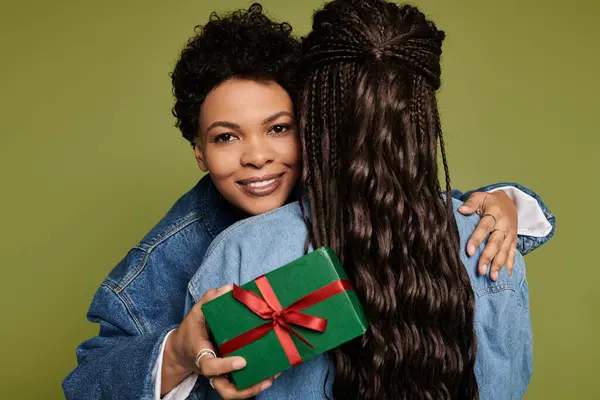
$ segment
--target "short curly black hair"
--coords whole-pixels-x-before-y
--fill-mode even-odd
[[[237,78],[276,82],[283,87],[294,101],[298,85],[298,71],[300,59],[300,42],[292,34],[292,27],[287,23],[278,23],[265,16],[261,4],[255,3],[246,10],[239,10],[223,16],[212,13],[206,25],[196,27],[197,33],[189,41],[181,53],[180,58],[171,75],[174,95],[177,100],[171,112],[177,119],[176,125],[181,131],[183,135],[193,146],[196,138],[201,105],[210,91],[225,81],[233,78]]]

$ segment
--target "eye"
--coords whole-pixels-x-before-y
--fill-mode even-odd
[[[270,132],[274,133],[275,134],[281,134],[285,133],[291,129],[291,126],[286,124],[278,124],[271,127]]]
[[[235,139],[234,135],[230,133],[224,133],[218,135],[214,138],[214,142],[217,143],[226,143],[231,141]]]

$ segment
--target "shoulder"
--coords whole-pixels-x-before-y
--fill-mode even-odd
[[[299,202],[293,202],[266,213],[250,217],[235,223],[218,235],[213,241],[209,247],[206,254],[207,259],[216,251],[225,245],[230,246],[259,246],[276,238],[279,242],[287,237],[301,235],[306,232],[306,227]]]
[[[144,237],[140,242],[139,246],[143,249],[148,249],[155,246],[165,239],[180,230],[195,222],[200,221],[203,217],[204,212],[203,208],[203,197],[207,188],[207,184],[206,179],[203,179],[189,191],[179,198],[167,212],[164,216]]]
[[[307,230],[299,203],[294,202],[267,213],[247,218],[232,225],[215,238],[209,247],[201,264],[189,282],[188,289],[193,299],[197,301],[208,288],[221,286],[226,283],[235,283],[242,284],[261,275],[302,256],[307,236]]]
[[[195,187],[178,199],[165,215],[144,237],[139,243],[135,245],[114,269],[110,272],[103,285],[119,293],[139,277],[141,272],[148,267],[156,267],[153,274],[158,274],[167,267],[170,258],[177,258],[185,264],[182,258],[189,257],[188,253],[202,252],[194,258],[202,257],[212,238],[204,223],[206,213],[204,204],[207,186],[206,180],[202,179]]]

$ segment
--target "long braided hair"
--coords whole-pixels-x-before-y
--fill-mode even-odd
[[[307,187],[310,211],[304,210],[312,244],[316,247],[329,246],[338,253],[363,305],[370,326],[364,336],[335,349],[336,374],[333,390],[336,399],[478,399],[474,368],[476,341],[474,330],[474,294],[459,255],[459,236],[451,201],[451,188],[435,93],[440,86],[440,54],[444,34],[415,7],[398,5],[381,0],[334,0],[314,15],[313,31],[303,40],[303,52],[306,59],[305,82],[298,107],[304,161],[303,180]],[[437,145],[439,141],[445,174],[445,199],[438,178]]]

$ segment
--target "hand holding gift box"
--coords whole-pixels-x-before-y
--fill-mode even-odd
[[[246,359],[247,367],[231,374],[236,386],[241,390],[336,347],[364,333],[367,325],[362,308],[339,261],[331,249],[322,248],[239,287],[234,284],[234,290],[203,305],[202,309],[221,356],[240,356]]]

